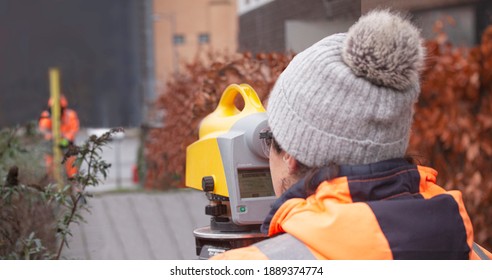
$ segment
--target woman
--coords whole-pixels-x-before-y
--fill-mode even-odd
[[[249,247],[229,251],[215,257],[215,259],[475,259],[492,255],[473,243],[473,229],[459,191],[447,191],[436,185],[437,172],[430,168],[416,165],[405,158],[413,116],[413,108],[420,91],[420,71],[423,66],[425,51],[419,31],[409,20],[393,12],[383,10],[371,12],[362,17],[345,34],[336,34],[325,38],[296,56],[278,79],[270,95],[267,109],[271,133],[263,133],[264,139],[270,147],[270,166],[274,188],[278,198],[262,227],[272,238]]]

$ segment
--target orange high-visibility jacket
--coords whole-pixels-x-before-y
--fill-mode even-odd
[[[344,260],[361,259],[467,259],[492,258],[492,254],[475,244],[473,240],[473,228],[459,191],[447,191],[435,184],[437,172],[430,168],[411,164],[402,158],[374,164],[357,166],[340,166],[340,177],[322,182],[313,194],[305,198],[294,198],[286,200],[274,213],[269,226],[269,234],[271,238],[248,247],[227,251],[211,259],[340,259]]]
[[[79,120],[76,112],[71,109],[65,108],[61,118],[60,127],[62,137],[72,142],[75,141],[75,137],[79,130]],[[52,125],[50,113],[46,110],[41,113],[38,125],[41,132],[45,133],[45,140],[52,140],[51,127]]]

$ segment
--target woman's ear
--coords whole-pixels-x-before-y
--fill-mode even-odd
[[[287,166],[288,167],[289,175],[292,175],[296,173],[297,169],[297,160],[291,155],[285,152],[282,158],[282,159]]]

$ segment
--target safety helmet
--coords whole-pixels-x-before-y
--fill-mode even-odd
[[[61,95],[60,98],[60,107],[62,108],[66,108],[68,106],[68,102],[65,96],[63,95]],[[48,106],[51,107],[53,103],[53,101],[51,97],[50,98],[48,102]]]

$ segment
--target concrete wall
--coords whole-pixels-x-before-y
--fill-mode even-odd
[[[254,53],[259,52],[266,52],[277,51],[281,52],[286,50],[286,37],[285,22],[289,20],[318,21],[323,20],[327,17],[326,13],[325,6],[322,0],[306,0],[302,1],[294,0],[276,0],[242,15],[239,20],[239,49],[242,51],[250,51]]]
[[[333,33],[346,31],[349,26],[361,15],[375,8],[389,8],[406,12],[410,14],[415,22],[423,31],[424,38],[432,38],[436,35],[432,31],[435,21],[449,15],[457,21],[455,25],[447,25],[445,29],[450,41],[455,44],[468,46],[477,44],[483,31],[492,21],[492,1],[488,0],[349,0],[307,0],[303,1],[287,0],[275,0],[240,15],[239,46],[240,51],[263,52],[294,50],[298,52],[325,36]]]
[[[450,42],[459,46],[471,46],[479,43],[481,35],[486,26],[492,23],[492,2],[489,0],[416,0],[412,1],[402,0],[362,0],[361,5],[361,9],[363,13],[375,8],[390,8],[404,11],[408,11],[413,15],[413,19],[417,25],[421,28],[424,38],[432,38],[436,36],[433,31],[433,27],[436,21],[441,20],[446,24],[444,30],[447,34]],[[449,16],[455,20],[455,24],[449,24],[445,18]]]
[[[470,5],[471,6],[456,6],[448,8],[443,8],[435,10],[416,11],[414,13],[416,24],[422,28],[422,35],[426,38],[434,38],[436,35],[432,28],[438,20],[445,22],[444,30],[448,37],[449,41],[458,46],[471,46],[477,44],[477,39],[475,31],[476,29],[476,16],[475,7]],[[444,19],[447,17],[451,17],[456,23],[449,23]]]
[[[351,25],[355,22],[355,19],[349,18],[320,21],[312,21],[290,20],[286,21],[285,25],[286,37],[286,50],[298,53],[323,38],[329,35],[341,32],[346,32]]]
[[[410,0],[412,1],[406,0],[361,0],[361,6],[362,14],[373,8],[378,7],[389,7],[404,10],[408,10],[412,11],[419,10],[425,10],[437,8],[442,7],[447,7],[459,5],[469,4],[473,4],[479,2],[479,0]]]

